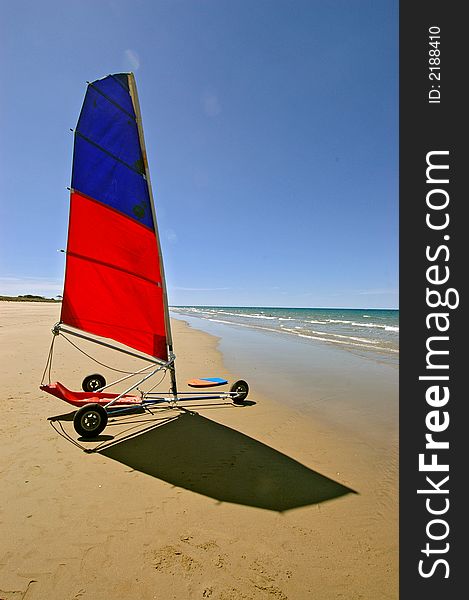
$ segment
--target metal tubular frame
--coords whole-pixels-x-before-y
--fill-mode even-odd
[[[174,357],[172,362],[165,362],[130,351],[104,341],[75,331],[59,323],[54,326],[53,331],[54,336],[66,333],[123,353],[159,365],[114,398],[103,407],[106,409],[112,407],[116,402],[136,388],[141,384],[162,370],[170,369],[174,374]],[[174,393],[174,388],[172,387],[170,397],[162,396],[155,392],[141,392],[142,396],[140,407],[145,408],[154,404],[158,404],[163,402],[176,404],[179,401],[191,401],[225,399],[236,397],[236,392],[221,392],[217,394],[208,394],[204,391],[181,391]],[[115,384],[119,383],[142,373],[147,369],[152,367],[148,365],[133,373],[130,373],[94,391],[98,392],[108,388]],[[132,405],[132,406],[114,409],[111,414],[123,413],[134,410],[140,405]]]
[[[159,366],[159,367],[155,369],[129,388],[125,390],[125,391],[121,393],[115,398],[105,405],[104,408],[108,408],[114,404],[121,398],[137,387],[139,385],[151,377],[164,368],[163,366]]]
[[[119,379],[105,385],[93,391],[100,392],[101,392],[106,389],[113,386],[114,385],[132,377],[140,374],[146,370],[150,368],[149,364],[141,369],[133,373],[130,373]]]
[[[62,323],[57,323],[54,327],[52,331],[56,336],[59,333],[66,333],[88,341],[90,341],[102,346],[115,350],[142,360],[167,367],[172,363],[169,361],[164,361],[148,355],[139,354],[138,352],[132,351],[104,341],[83,333],[80,333],[63,325]]]

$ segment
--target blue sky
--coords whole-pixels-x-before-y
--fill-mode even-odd
[[[65,255],[56,251],[66,246],[68,204],[73,136],[69,129],[75,127],[87,82],[114,72],[134,71],[136,76],[171,304],[394,308],[398,301],[398,5],[392,0],[57,0],[0,1],[0,132],[0,294],[34,293],[51,296],[61,293]]]

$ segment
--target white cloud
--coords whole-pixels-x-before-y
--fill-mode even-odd
[[[165,236],[167,240],[171,243],[177,243],[178,241],[178,237],[176,233],[173,229],[167,229],[165,232]]]
[[[36,277],[22,277],[0,276],[0,295],[9,295],[14,296],[18,295],[31,294],[51,297],[62,293],[63,287],[63,282],[58,279],[52,279]]]
[[[212,291],[218,291],[228,290],[232,289],[228,287],[208,288],[200,288],[180,287],[176,287],[172,288],[175,290],[182,291],[199,292]]]
[[[217,95],[212,91],[207,91],[202,94],[201,100],[204,111],[207,116],[211,117],[215,117],[221,113],[221,106]]]
[[[127,49],[124,53],[124,70],[133,71],[137,71],[140,66],[140,60],[138,55],[136,51],[131,49]]]

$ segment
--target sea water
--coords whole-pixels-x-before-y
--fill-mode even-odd
[[[375,443],[392,437],[396,431],[398,398],[398,337],[399,331],[398,310],[299,308],[179,306],[170,308],[172,317],[184,320],[192,327],[216,336],[226,366],[236,379],[246,379],[253,391],[320,419],[324,419],[336,426],[351,430],[363,438],[364,424],[369,438]],[[201,377],[220,375],[214,372],[206,371],[195,374]]]
[[[192,317],[216,323],[266,331],[316,343],[323,343],[362,354],[371,354],[397,363],[399,348],[399,310],[365,309],[310,308],[231,307],[201,306],[174,306],[169,309],[174,317]]]

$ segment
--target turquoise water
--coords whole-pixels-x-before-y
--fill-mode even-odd
[[[326,343],[345,350],[352,350],[358,352],[371,352],[397,358],[399,350],[399,310],[365,309],[288,308],[250,307],[181,306],[169,308],[174,317],[182,316],[193,317],[213,322],[267,331],[311,341],[311,343]]]

